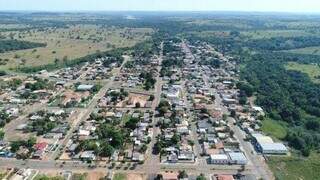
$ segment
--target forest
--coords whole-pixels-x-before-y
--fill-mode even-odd
[[[4,53],[4,52],[16,50],[31,49],[39,47],[44,47],[47,45],[44,43],[39,43],[23,41],[13,40],[0,40],[0,53]]]

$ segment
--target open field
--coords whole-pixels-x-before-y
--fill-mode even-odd
[[[311,36],[316,34],[309,32],[301,30],[257,30],[255,31],[245,31],[241,32],[242,35],[250,37],[250,39],[262,39],[267,38],[265,39],[276,37],[290,37],[307,36]]]
[[[301,64],[294,62],[290,62],[285,66],[287,70],[292,70],[299,71],[303,73],[305,73],[310,77],[312,81],[316,83],[320,83],[320,69],[319,65],[311,64]]]
[[[118,173],[114,175],[113,180],[126,180],[127,179],[125,174],[122,173]]]
[[[48,28],[42,31],[38,30],[5,32],[0,34],[11,37],[15,39],[33,42],[47,43],[47,47],[24,50],[13,51],[1,54],[1,59],[10,59],[5,65],[0,66],[0,69],[7,69],[19,66],[36,66],[43,65],[65,60],[70,60],[100,51],[104,51],[120,47],[130,47],[144,40],[150,36],[153,31],[148,28],[108,28],[91,25],[79,25],[75,26],[72,26],[66,29],[62,28],[55,29],[53,28]]]
[[[282,139],[285,138],[286,134],[287,134],[286,130],[280,123],[280,122],[274,120],[268,119],[266,119],[262,121],[262,131],[267,134],[272,136],[273,137],[278,139]]]
[[[289,50],[287,52],[299,54],[305,54],[316,55],[320,55],[320,47],[318,46],[314,46],[316,47],[310,47],[297,49]]]
[[[319,167],[320,165],[320,155],[316,153],[312,153],[308,158],[301,158],[296,155],[292,155],[292,157],[277,157],[279,156],[269,157],[268,163],[270,167],[274,173],[276,178],[280,180],[312,180],[319,179],[320,175]]]

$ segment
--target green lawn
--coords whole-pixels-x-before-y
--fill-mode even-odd
[[[113,180],[126,180],[126,175],[122,173],[116,173],[113,178]]]
[[[282,180],[315,180],[320,178],[320,154],[314,153],[312,153],[309,158],[301,158],[297,155],[292,155],[292,157],[281,157],[275,156],[269,157],[269,159],[268,164],[277,179]]]
[[[318,65],[308,64],[301,64],[294,62],[290,62],[285,66],[287,70],[292,70],[299,71],[303,73],[305,73],[310,77],[312,81],[316,83],[320,83],[320,67]]]
[[[262,128],[261,126],[262,131],[271,136],[278,139],[282,139],[286,136],[287,132],[286,129],[283,124],[281,124],[282,122],[277,121],[266,118],[266,119],[262,121]]]

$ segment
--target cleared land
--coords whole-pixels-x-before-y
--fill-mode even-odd
[[[278,139],[282,139],[286,137],[287,132],[284,126],[281,125],[280,122],[274,120],[268,119],[266,119],[262,121],[262,128],[261,126],[262,131],[271,136]]]
[[[124,28],[104,27],[92,25],[79,25],[75,26],[71,26],[68,28],[60,28],[56,29],[52,28],[48,28],[43,30],[15,31],[0,33],[3,35],[14,39],[35,42],[47,43],[47,47],[13,51],[0,54],[2,59],[8,59],[5,65],[0,66],[0,69],[7,69],[14,68],[18,66],[36,66],[55,63],[57,61],[70,60],[100,51],[104,51],[120,47],[130,47],[148,38],[152,34],[153,30],[148,28]]]
[[[241,32],[242,35],[250,37],[250,39],[262,39],[267,38],[265,39],[276,37],[290,37],[307,36],[311,36],[316,34],[309,32],[301,30],[259,30],[255,31],[245,31]]]
[[[312,180],[319,179],[320,175],[319,166],[320,168],[320,158],[319,154],[313,153],[307,158],[301,158],[296,155],[294,155],[291,157],[277,157],[279,156],[269,157],[268,163],[270,167],[274,173],[276,178],[280,180]]]
[[[305,73],[310,77],[312,81],[316,83],[320,83],[320,67],[319,65],[311,64],[301,64],[294,62],[290,62],[285,66],[287,70],[292,70],[299,71],[303,73]]]
[[[320,55],[320,46],[314,46],[316,47],[311,47],[296,49],[287,51],[287,52],[299,54],[305,54],[316,55]]]

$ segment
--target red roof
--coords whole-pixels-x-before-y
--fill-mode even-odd
[[[47,148],[48,144],[49,143],[43,142],[42,143],[38,143],[34,145],[34,148],[37,150],[45,150]]]
[[[234,180],[233,176],[231,175],[217,175],[217,180]]]

